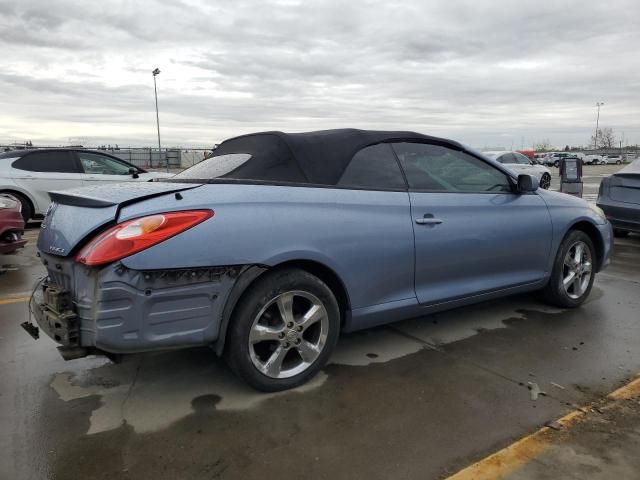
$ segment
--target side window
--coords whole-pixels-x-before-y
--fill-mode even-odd
[[[404,142],[392,144],[394,149],[399,158],[411,189],[439,192],[511,192],[512,188],[507,176],[499,170],[487,163],[466,153],[437,145]]]
[[[516,163],[521,164],[527,165],[531,164],[529,158],[522,154],[516,152],[516,153],[513,154],[515,158]]]
[[[505,164],[509,164],[518,163],[516,159],[512,153],[506,153],[501,156],[501,163]]]
[[[17,169],[36,172],[79,173],[76,167],[76,163],[71,152],[67,151],[41,151],[28,154],[13,162],[12,166]]]
[[[405,182],[390,145],[385,143],[382,143],[364,148],[356,153],[343,173],[337,184],[339,186],[364,188],[379,189],[406,189]]]
[[[85,173],[90,174],[126,175],[130,173],[130,166],[109,157],[89,152],[77,152],[78,156],[83,169]]]

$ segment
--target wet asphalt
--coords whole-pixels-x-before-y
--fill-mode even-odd
[[[11,267],[0,276],[0,479],[173,478],[207,479],[300,478],[443,478],[542,426],[546,422],[612,391],[640,371],[640,235],[617,240],[612,265],[598,276],[589,300],[577,310],[549,308],[533,295],[520,295],[343,336],[330,364],[309,384],[294,391],[267,395],[254,392],[234,377],[212,351],[206,348],[131,356],[118,366],[98,357],[63,362],[48,337],[34,342],[18,325],[28,317],[25,301],[20,301],[43,270],[35,258],[34,240],[18,255],[0,259]],[[591,170],[596,191],[600,170]],[[543,391],[535,400],[531,389]],[[27,233],[32,239],[38,230]]]

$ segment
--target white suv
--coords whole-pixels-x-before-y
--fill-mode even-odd
[[[22,213],[25,221],[45,213],[50,203],[48,192],[55,190],[65,190],[83,186],[134,181],[149,181],[155,178],[169,177],[174,175],[161,172],[148,172],[127,162],[102,152],[80,149],[58,149],[18,150],[0,153],[0,193],[10,194],[19,199],[22,204]]]

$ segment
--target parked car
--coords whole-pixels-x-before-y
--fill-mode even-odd
[[[160,172],[148,172],[116,157],[100,152],[82,149],[69,149],[60,148],[56,149],[21,150],[0,153],[0,193],[8,193],[17,198],[22,205],[22,214],[25,221],[44,214],[50,202],[48,192],[52,190],[64,190],[93,184],[111,184],[129,181],[144,181],[171,176],[171,174]]]
[[[52,205],[44,220],[37,246],[48,275],[29,303],[39,327],[61,345],[58,349],[67,360],[93,353],[119,354],[200,345],[212,346],[241,378],[257,389],[273,392],[302,384],[324,366],[342,331],[352,331],[515,293],[540,290],[549,302],[564,307],[578,307],[588,296],[596,273],[608,264],[612,240],[611,226],[599,209],[578,198],[538,188],[537,177],[520,174],[456,142],[411,132],[384,132],[346,129],[294,134],[271,132],[246,135],[222,142],[211,157],[169,179],[136,185],[100,186],[51,193]],[[37,337],[37,326],[26,323],[25,329]]]
[[[640,233],[640,160],[636,160],[618,172],[602,180],[598,193],[597,204],[605,213],[614,229],[614,234],[619,237],[627,236],[629,232]]]
[[[535,154],[534,150],[526,149],[522,149],[524,150],[517,150],[517,152],[527,157],[532,160],[535,160]]]
[[[547,155],[547,153],[535,153],[534,156],[533,160],[535,164],[542,165],[544,165],[544,160]]]
[[[23,238],[24,229],[25,225],[21,213],[21,204],[17,199],[8,195],[0,195],[0,254],[7,254],[14,253],[19,249],[23,247],[28,242]]]
[[[580,153],[570,152],[554,152],[545,160],[545,165],[552,165],[557,168],[558,168],[562,159],[571,158],[580,158],[584,161],[584,155]]]
[[[597,165],[606,165],[607,163],[605,156],[596,154],[590,154],[585,156],[583,160],[584,164]]]
[[[517,174],[524,173],[532,175],[536,177],[541,188],[548,189],[551,184],[551,173],[549,169],[541,165],[537,165],[530,159],[524,155],[518,152],[504,151],[496,151],[492,152],[484,152],[484,154],[503,164],[508,168]]]
[[[619,165],[623,163],[623,159],[622,155],[616,154],[612,154],[610,155],[606,155],[604,158],[606,164],[614,164]]]

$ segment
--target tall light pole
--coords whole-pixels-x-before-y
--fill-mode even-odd
[[[600,107],[604,105],[604,102],[598,102],[596,103],[597,109],[597,115],[596,128],[594,138],[594,149],[597,150],[597,139],[599,124],[599,119]]]
[[[159,157],[161,160],[161,145],[160,134],[159,121],[158,104],[157,95],[156,76],[161,73],[159,68],[155,68],[152,72],[154,83],[155,104],[156,110],[157,129],[158,143]],[[168,172],[168,157],[166,167]]]

